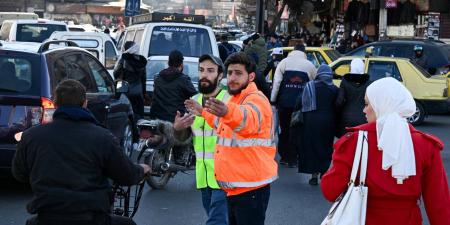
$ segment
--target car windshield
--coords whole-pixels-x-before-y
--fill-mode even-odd
[[[37,24],[18,24],[17,27],[17,35],[16,39],[17,41],[28,42],[38,42],[40,43],[44,41],[49,38],[54,31],[67,31],[66,26],[57,24],[56,24],[35,23]]]
[[[334,61],[341,57],[341,55],[338,51],[334,50],[324,50],[324,51],[328,56],[331,60],[332,61]]]
[[[0,81],[0,95],[39,95],[40,86],[39,65],[39,57],[35,56],[16,56],[8,54],[0,54]]]
[[[150,46],[148,56],[161,55],[168,55],[173,50],[178,50],[183,53],[183,56],[188,57],[199,57],[204,54],[212,54],[212,50],[211,41],[207,30],[203,28],[199,28],[179,26],[155,26],[153,29],[150,41]]]
[[[414,62],[411,62],[412,65],[414,65],[414,67],[418,69],[425,77],[429,77],[428,78],[432,76],[429,72],[420,66],[415,64]]]
[[[147,78],[147,80],[153,80],[156,75],[162,70],[166,68],[167,68],[167,61],[165,60],[149,60],[146,66]],[[198,82],[199,77],[198,70],[198,63],[194,62],[185,62],[187,61],[183,62],[184,67],[183,69],[183,73],[189,76],[193,82]]]

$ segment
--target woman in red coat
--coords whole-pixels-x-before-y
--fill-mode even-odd
[[[366,105],[364,109],[368,123],[348,130],[350,131],[335,143],[333,157],[332,166],[322,179],[321,184],[322,191],[326,199],[333,202],[346,190],[352,167],[359,130],[368,131],[369,150],[368,155],[366,184],[369,190],[366,219],[366,225],[422,225],[422,219],[419,205],[422,196],[427,214],[431,225],[450,225],[450,194],[446,175],[440,153],[443,148],[443,144],[437,137],[420,132],[406,122],[406,118],[412,115],[415,110],[415,103],[409,91],[399,82],[392,78],[383,78],[370,85],[366,92]]]

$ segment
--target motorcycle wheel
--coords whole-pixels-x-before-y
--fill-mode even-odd
[[[145,157],[145,163],[151,167],[152,171],[156,171],[147,179],[146,180],[147,184],[154,189],[163,189],[167,184],[171,176],[171,172],[170,171],[162,172],[158,172],[162,169],[157,167],[163,162],[165,162],[165,156],[163,151],[158,151],[156,150],[151,153]]]

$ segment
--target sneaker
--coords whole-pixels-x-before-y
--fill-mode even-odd
[[[309,184],[313,186],[317,186],[318,184],[318,178],[312,178],[309,180]]]
[[[286,161],[282,160],[280,160],[279,163],[281,165],[288,165],[288,163]]]
[[[288,163],[288,167],[291,168],[297,168],[297,164],[295,163]]]

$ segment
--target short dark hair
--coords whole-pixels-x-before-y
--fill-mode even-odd
[[[57,85],[57,86],[54,93],[54,101],[57,107],[79,107],[83,106],[83,105],[86,100],[86,88],[79,81],[71,79],[67,79],[62,81]]]
[[[297,44],[296,46],[295,44],[294,50],[296,50],[304,52],[306,51],[306,48],[304,44]]]
[[[178,67],[182,65],[183,63],[184,58],[182,53],[181,52],[177,50],[174,50],[170,52],[168,62],[169,67]]]
[[[223,42],[224,41],[228,41],[228,35],[227,34],[223,34],[220,36],[220,40]]]
[[[226,61],[225,62],[225,66],[226,70],[228,70],[228,66],[232,64],[239,64],[244,65],[247,72],[248,73],[256,72],[255,71],[256,67],[254,60],[248,56],[248,55],[243,52],[237,52],[239,53],[234,53],[228,57]]]
[[[110,32],[109,28],[105,28],[104,31],[105,34],[110,34]]]

